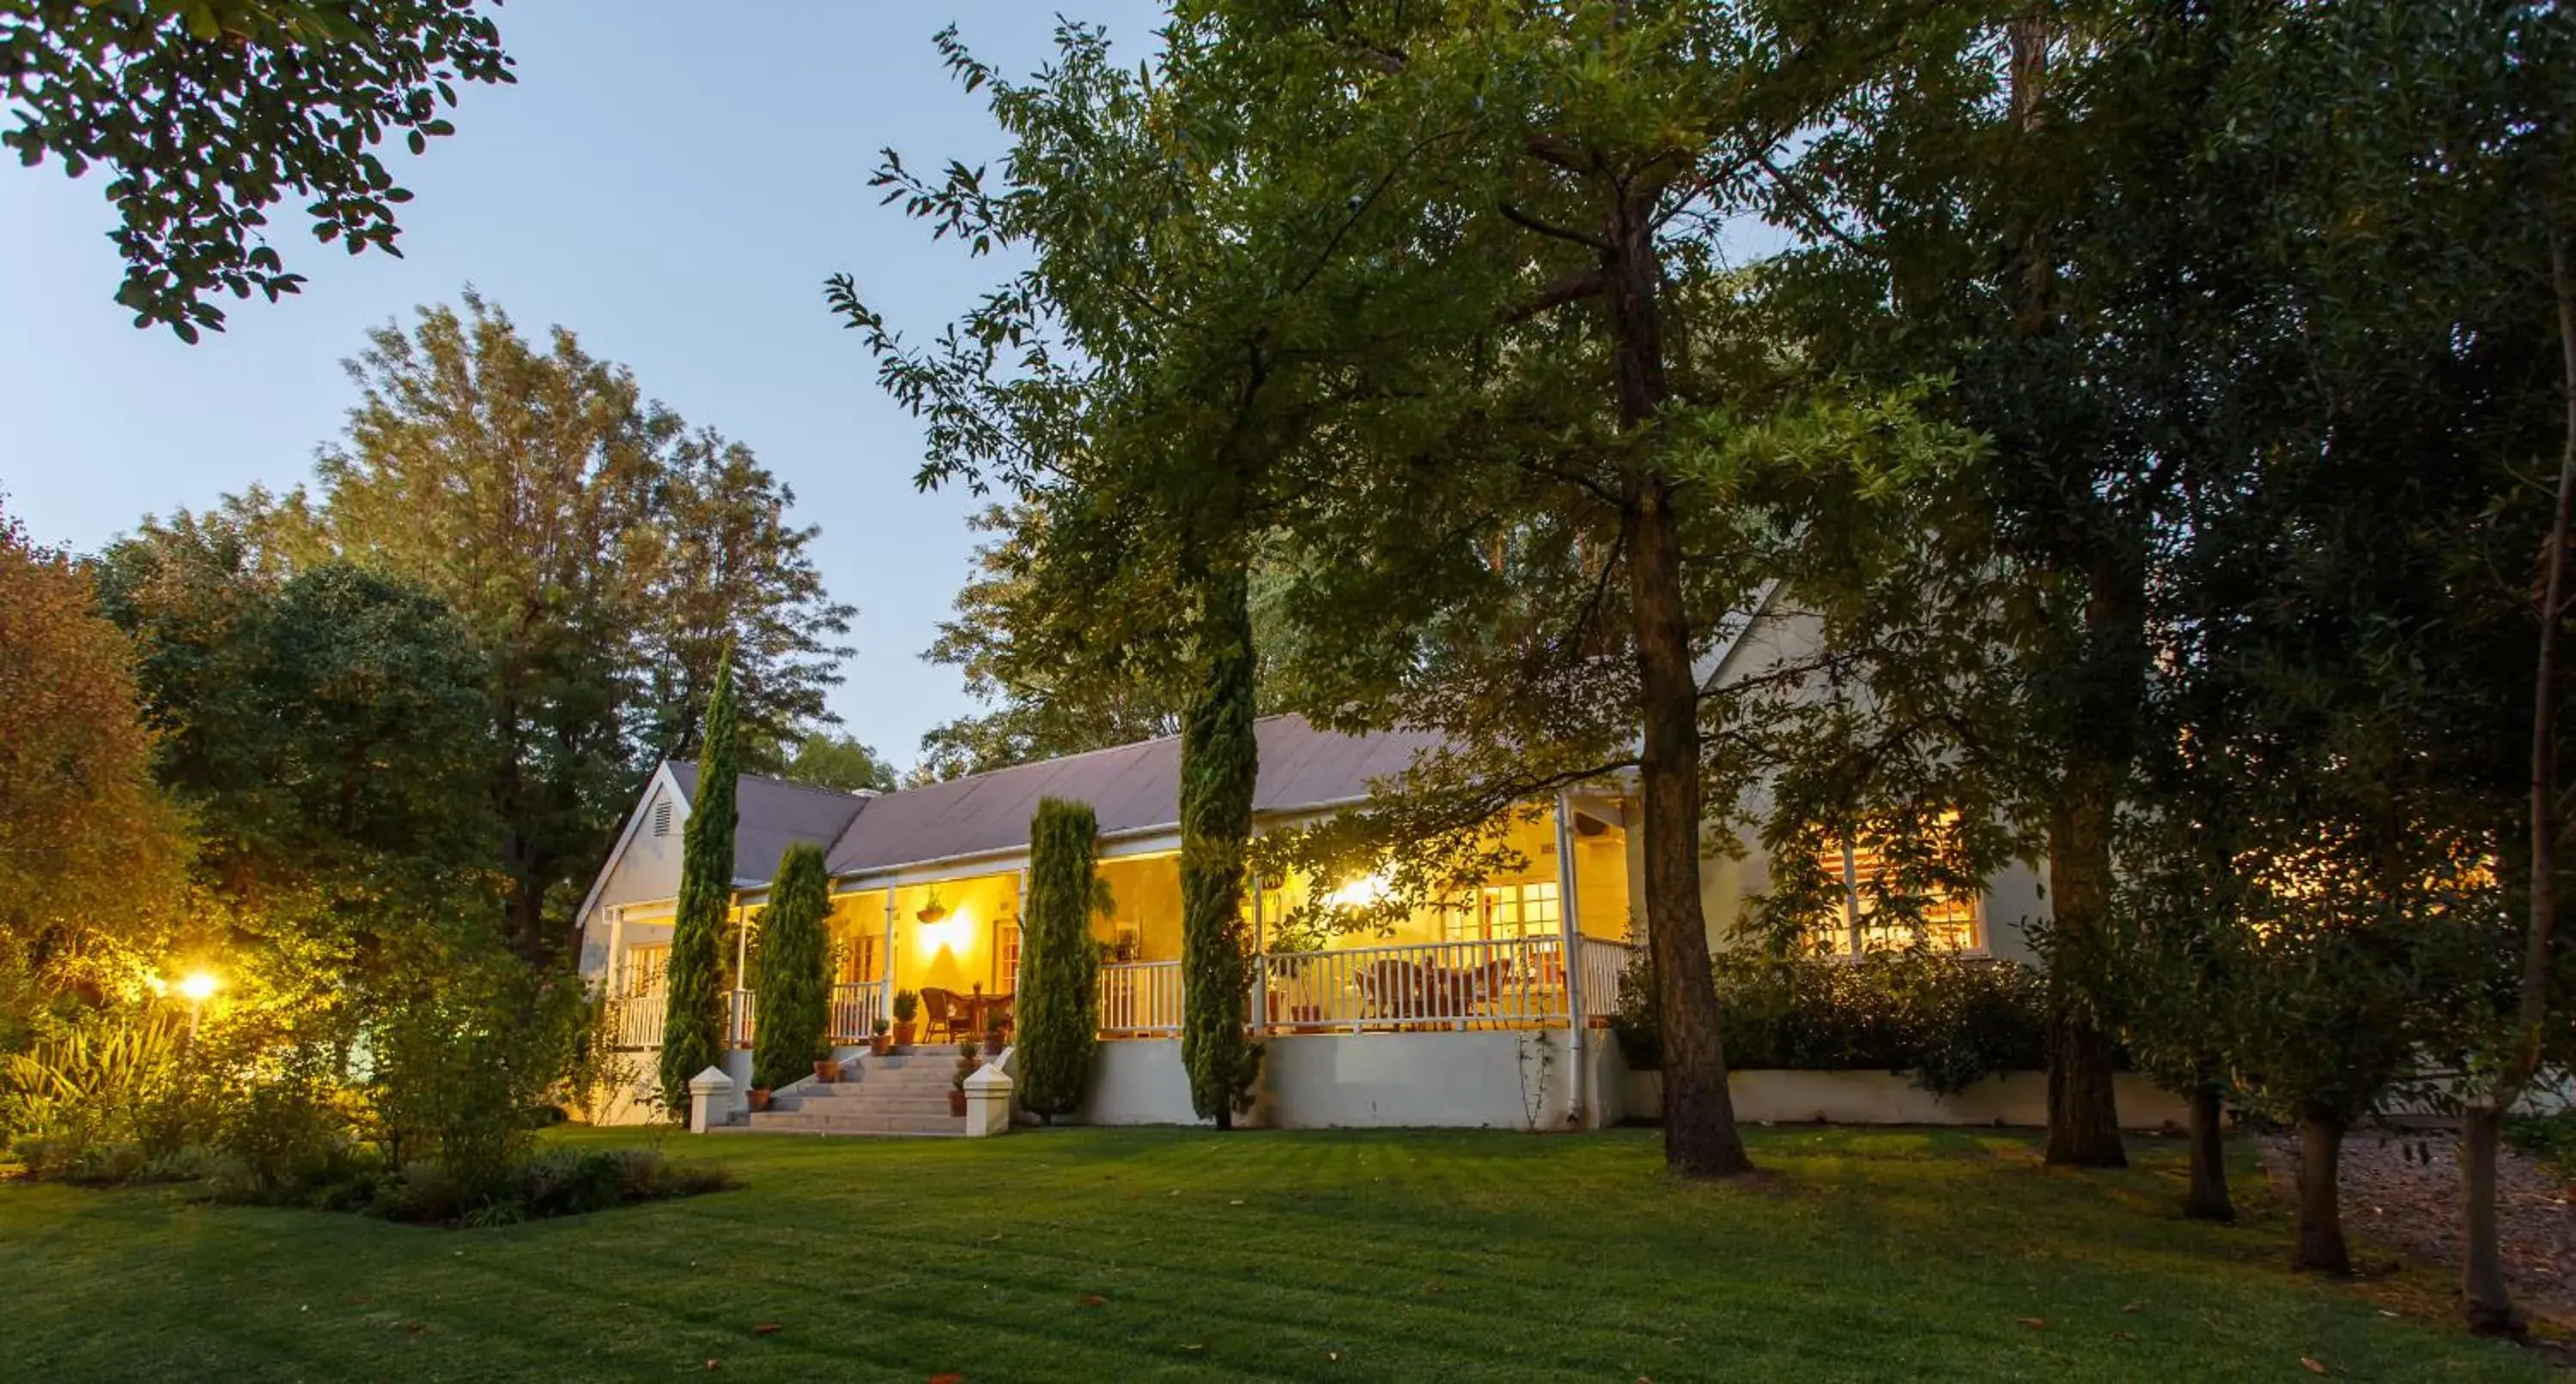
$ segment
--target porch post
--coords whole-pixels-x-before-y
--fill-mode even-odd
[[[1568,1018],[1569,1098],[1569,1123],[1583,1124],[1589,1107],[1586,1050],[1587,1031],[1581,983],[1582,965],[1573,828],[1569,793],[1559,792],[1555,806],[1561,946],[1563,950],[1564,998]]]
[[[1020,929],[1021,953],[1024,962],[1028,943],[1025,915],[1028,869],[1024,867],[1014,874],[1014,900],[1010,925]],[[1012,976],[996,976],[994,987],[996,992],[1007,991],[1017,995],[1017,977],[1015,972]],[[997,967],[1000,953],[997,922],[992,948]],[[1087,932],[1088,918],[1086,914],[1085,928]]]
[[[729,906],[737,935],[737,954],[733,988],[737,990],[747,989],[747,942],[748,918],[737,893],[729,895]]]
[[[891,1021],[891,1007],[896,981],[895,935],[897,914],[897,882],[890,879],[886,885],[884,951],[879,999],[881,1008],[878,1016]]]
[[[1265,939],[1262,877],[1258,869],[1247,871],[1251,895],[1251,915],[1253,938],[1251,975],[1250,1026],[1255,1036],[1265,1035],[1268,1030]]]
[[[625,988],[625,955],[622,936],[625,906],[614,906],[607,910],[609,922],[608,952],[603,972],[603,990],[613,999],[623,999]]]

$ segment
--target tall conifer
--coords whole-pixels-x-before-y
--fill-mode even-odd
[[[722,940],[730,915],[737,808],[737,731],[730,655],[721,665],[704,724],[704,753],[699,763],[695,798],[684,827],[682,867],[667,975],[666,1013],[659,1071],[663,1100],[671,1111],[686,1109],[688,1080],[720,1059],[725,1023]]]

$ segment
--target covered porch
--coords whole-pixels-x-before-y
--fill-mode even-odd
[[[1514,826],[1509,843],[1528,866],[1367,932],[1283,945],[1275,924],[1311,901],[1368,902],[1384,893],[1384,881],[1273,877],[1246,891],[1244,921],[1251,940],[1248,1027],[1255,1036],[1425,1033],[1602,1026],[1616,1008],[1619,980],[1631,962],[1628,833],[1615,803],[1575,798]],[[830,919],[834,973],[827,1033],[836,1046],[862,1046],[904,991],[920,998],[914,1041],[950,1043],[1011,1023],[1016,1001],[1025,856],[1012,855],[909,878],[843,880],[836,887]],[[1183,1023],[1178,849],[1167,838],[1107,845],[1098,866],[1114,906],[1091,924],[1103,957],[1098,984],[1099,1037],[1114,1041],[1176,1037]],[[635,946],[620,945],[611,982],[621,1046],[657,1046],[665,998],[659,973],[667,942],[667,916],[634,925]],[[748,1048],[757,1024],[759,900],[735,910],[727,1042]]]

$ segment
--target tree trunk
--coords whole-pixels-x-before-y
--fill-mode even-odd
[[[2058,801],[2049,826],[2053,942],[2049,969],[2048,1134],[2044,1161],[2055,1166],[2124,1167],[2109,1044],[2088,1001],[2089,980],[2097,974],[2096,954],[2111,887],[2111,775],[2097,763],[2072,764],[2060,782]]]
[[[1666,488],[1651,482],[1629,524],[1630,578],[1644,725],[1641,764],[1644,906],[1661,1018],[1666,1159],[1669,1170],[1686,1177],[1729,1177],[1752,1169],[1735,1121],[1718,1023],[1718,1008],[1701,891],[1698,697],[1692,673],[1680,577],[1678,543]]]
[[[1708,1178],[1741,1175],[1752,1167],[1736,1126],[1722,1045],[1700,874],[1701,790],[1699,691],[1693,672],[1681,542],[1670,478],[1653,464],[1662,443],[1654,434],[1669,391],[1658,297],[1661,277],[1653,235],[1653,197],[1623,186],[1613,198],[1602,265],[1612,323],[1616,403],[1624,437],[1641,453],[1625,491],[1622,523],[1628,556],[1630,617],[1639,677],[1644,908],[1662,1032],[1666,1163],[1678,1176]]]
[[[2497,1162],[2503,1122],[2503,1110],[2481,1100],[2464,1109],[2459,1150],[2463,1193],[2463,1237],[2462,1294],[2468,1325],[2476,1333],[2521,1337],[2527,1328],[2513,1304],[2503,1269],[2497,1213]]]
[[[2513,1049],[2488,1090],[2470,1102],[2463,1119],[2463,1300],[2472,1331],[2519,1335],[2522,1329],[2503,1276],[2496,1211],[2497,1151],[2503,1120],[2538,1067],[2555,964],[2556,852],[2560,833],[2555,723],[2560,631],[2568,604],[2566,552],[2576,532],[2576,294],[2554,198],[2548,203],[2551,276],[2561,350],[2563,404],[2562,455],[2553,515],[2542,556],[2529,778],[2528,820],[2530,853],[2527,923]]]
[[[2235,1218],[2227,1182],[2221,1089],[2215,1081],[2204,1080],[2196,1084],[2190,1094],[2188,1139],[2190,1162],[2190,1180],[2185,1209],[2186,1217],[2230,1224]]]
[[[2339,1157],[2345,1130],[2341,1120],[2319,1110],[2304,1111],[2300,1120],[2301,1156],[2298,1178],[2298,1219],[2293,1268],[2338,1274],[2350,1274],[2350,1261],[2339,1215]]]

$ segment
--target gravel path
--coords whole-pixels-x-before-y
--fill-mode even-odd
[[[2343,1148],[2340,1187],[2346,1232],[2401,1248],[2409,1254],[2456,1269],[2459,1263],[2459,1178],[2455,1137],[2447,1131],[2361,1131],[2349,1135]],[[2570,1211],[2571,1188],[2540,1165],[2507,1148],[2499,1152],[2500,1221],[2508,1281],[2518,1307],[2527,1314],[2576,1326],[2576,1215]],[[2259,1141],[2264,1166],[2284,1196],[2292,1196],[2299,1157],[2296,1135],[2275,1135]]]

